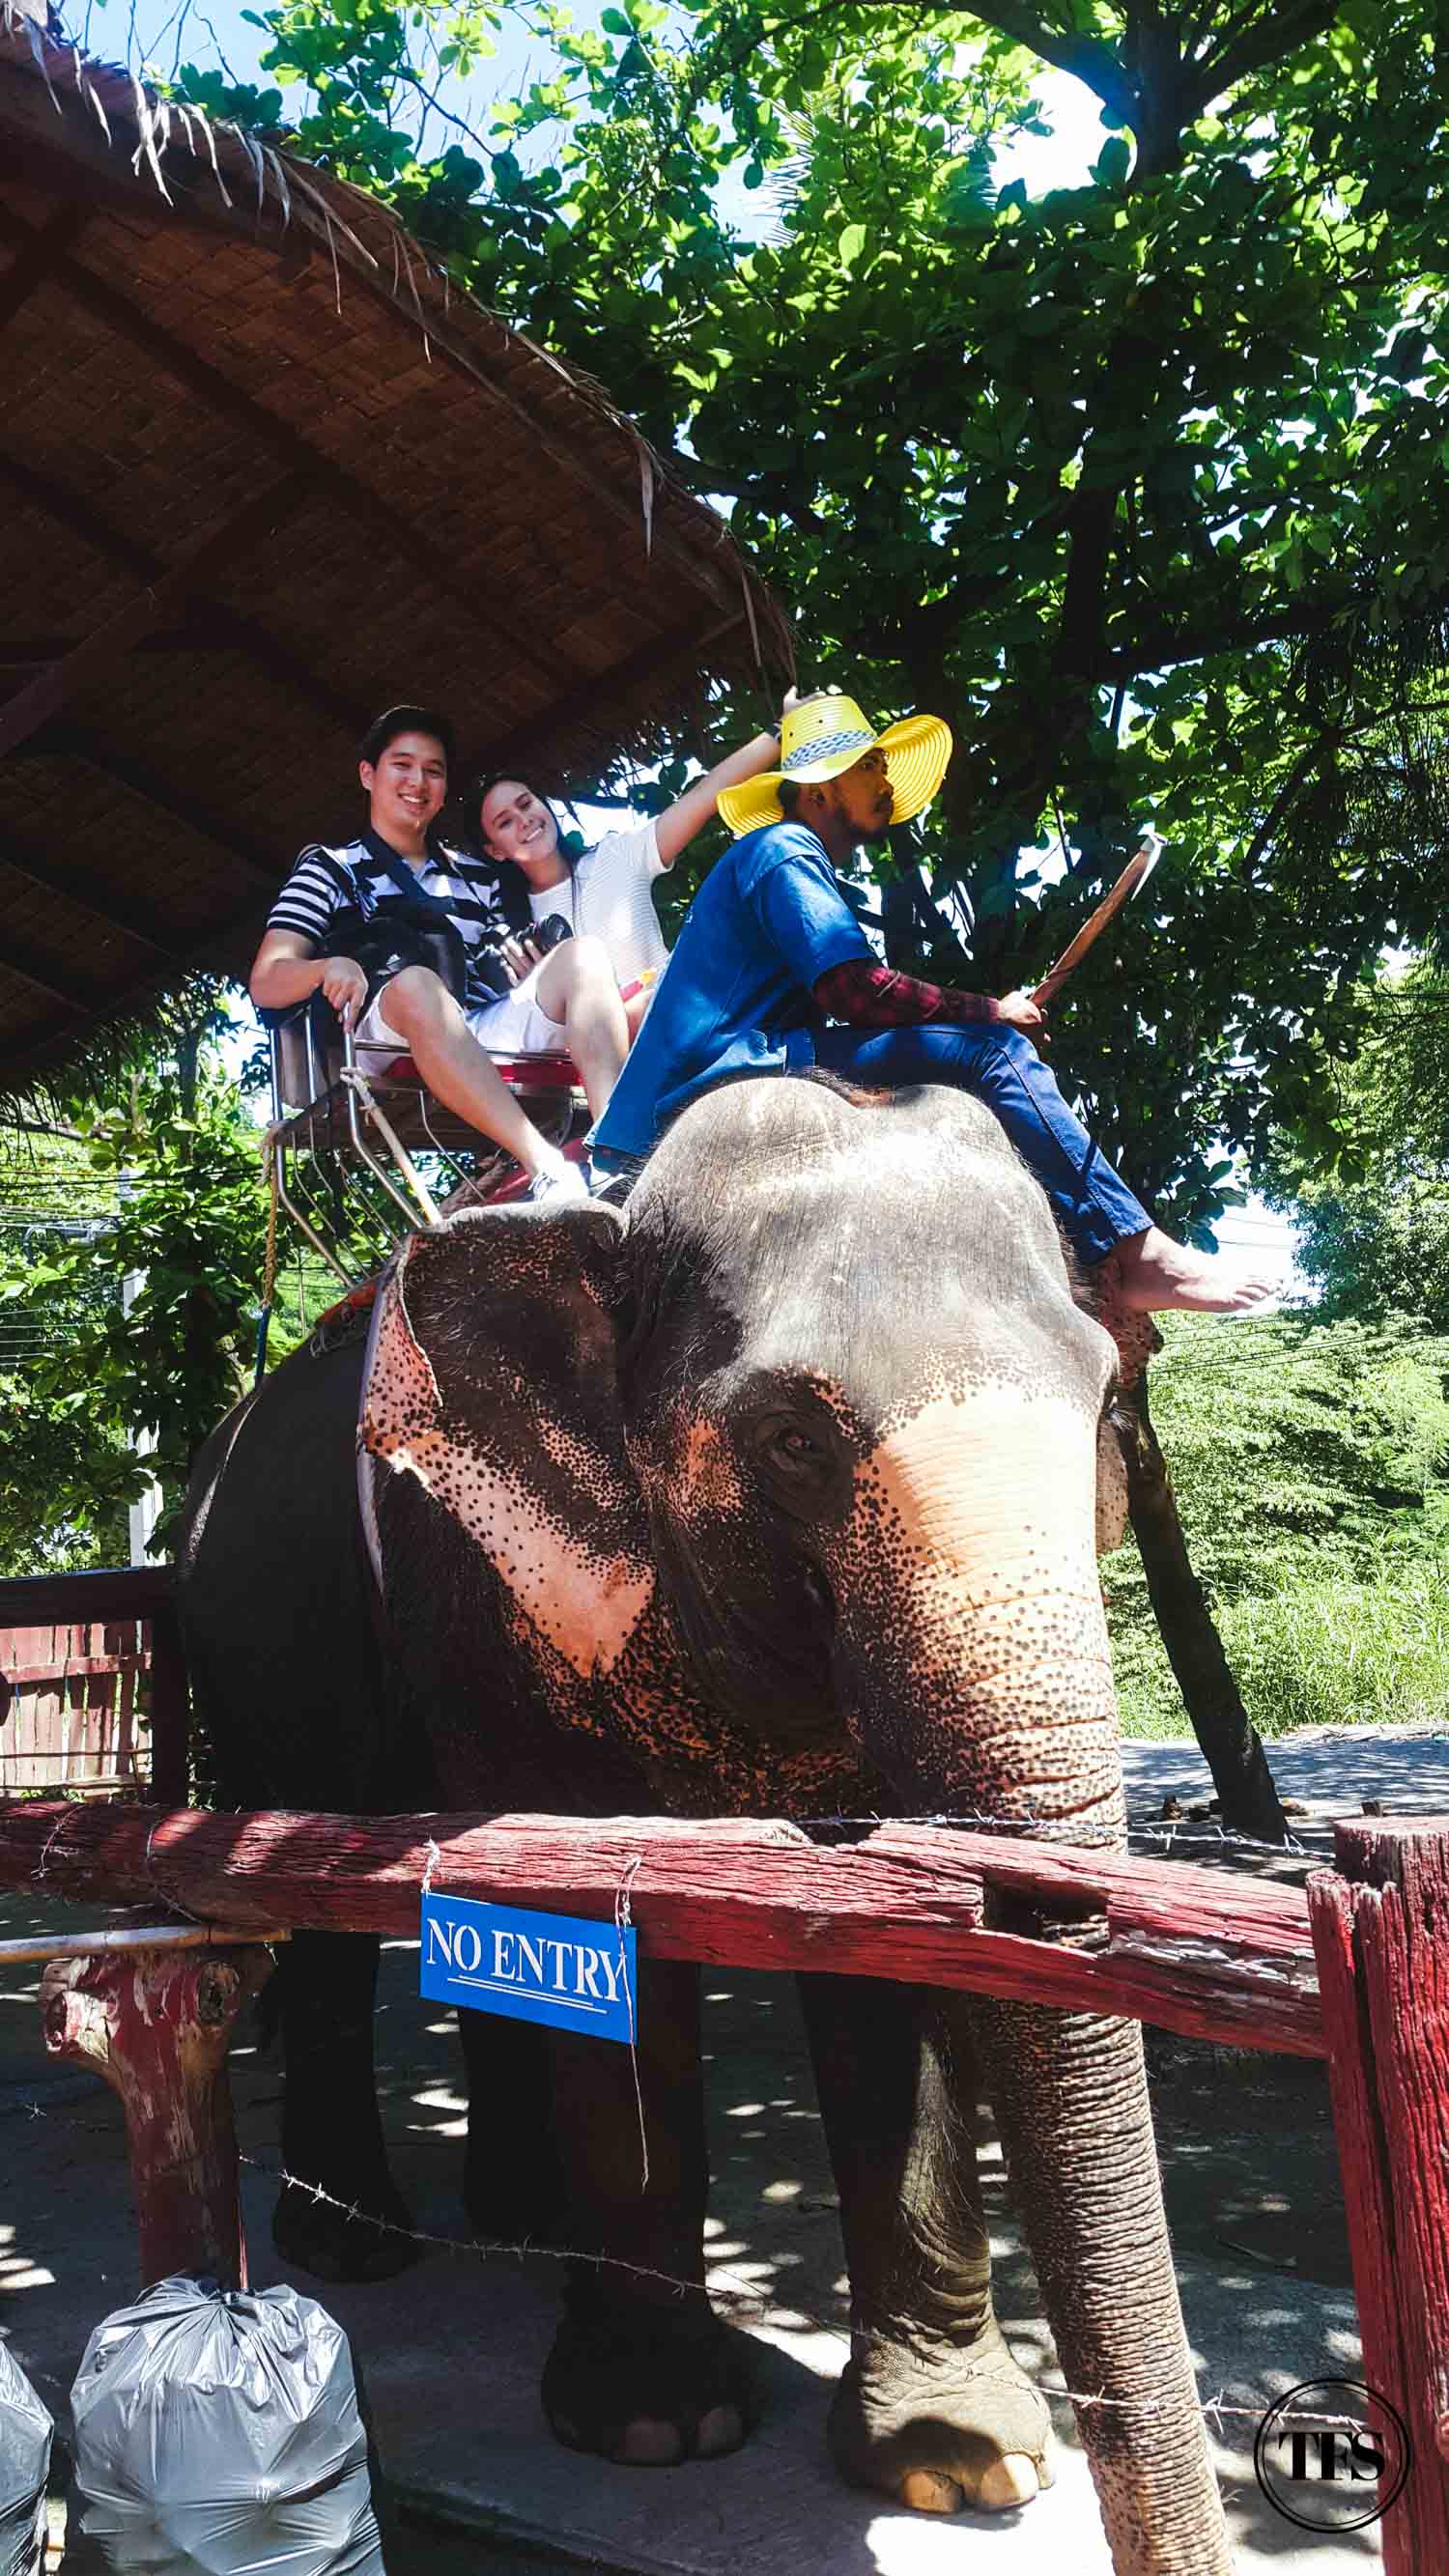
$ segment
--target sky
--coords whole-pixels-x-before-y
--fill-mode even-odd
[[[244,15],[243,0],[138,0],[134,19],[136,52],[168,71],[177,61],[227,69],[235,79],[265,81],[258,59],[267,39]],[[1096,100],[1082,84],[1047,68],[1036,86],[1041,115],[1052,129],[1048,136],[1023,136],[996,156],[995,175],[999,186],[1022,177],[1030,195],[1083,182],[1105,139]],[[499,34],[497,53],[467,85],[452,83],[444,91],[450,105],[486,133],[490,103],[518,92],[544,65],[523,30],[509,23]],[[1233,1257],[1284,1263],[1287,1294],[1310,1294],[1309,1283],[1292,1267],[1292,1231],[1286,1220],[1254,1197],[1242,1208],[1228,1211],[1215,1230],[1220,1248]],[[126,53],[132,0],[88,0],[90,48],[113,59]],[[580,825],[591,839],[618,821],[617,815],[579,807]],[[596,20],[604,0],[576,0],[575,16],[584,23]],[[69,0],[77,33],[84,22],[77,0]],[[546,136],[533,140],[540,158],[548,148]],[[732,215],[736,209],[727,187],[723,211]],[[756,210],[741,191],[740,212]]]

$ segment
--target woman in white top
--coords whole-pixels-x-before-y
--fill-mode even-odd
[[[658,817],[611,832],[576,858],[564,845],[552,807],[537,791],[510,773],[487,774],[478,783],[475,806],[483,850],[498,866],[506,904],[510,861],[523,882],[532,923],[521,918],[508,961],[515,972],[531,967],[539,953],[529,933],[558,918],[575,934],[598,939],[607,951],[623,997],[632,1040],[669,954],[652,898],[652,888],[715,813],[719,792],[778,764],[778,737],[764,733],[689,786],[681,797]],[[484,1042],[491,1047],[514,1046],[521,1053],[567,1050],[566,1033],[545,1019],[534,998],[531,974],[489,1016],[491,1025]]]

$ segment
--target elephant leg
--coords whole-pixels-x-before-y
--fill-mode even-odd
[[[392,2276],[416,2260],[421,2249],[400,2232],[410,2225],[409,2213],[391,2178],[376,2094],[373,2042],[379,1943],[371,1936],[298,1933],[284,1950],[278,1970],[285,2067],[282,2155],[287,2176],[273,2220],[274,2243],[285,2260],[325,2280],[376,2280]],[[318,2201],[307,2185],[329,2195]]]
[[[557,2437],[567,2445],[631,2464],[660,2466],[734,2450],[742,2439],[749,2410],[736,2347],[713,2314],[704,2285],[703,2230],[708,2183],[700,2045],[699,1970],[687,1963],[639,1961],[637,2049],[567,2033],[552,2033],[555,2139],[563,2181],[570,2262],[564,2317],[543,2378],[543,2405]]]
[[[457,2016],[466,2070],[469,2110],[464,2185],[465,2207],[476,2234],[483,2239],[556,2245],[560,2240],[564,2195],[554,2138],[549,2033],[538,2025],[464,2009]]]
[[[1116,2569],[1129,2576],[1229,2576],[1231,2562],[1178,2294],[1150,2115],[1141,2030],[1134,2022],[991,2002],[980,2007],[977,2024],[1011,2175],[1067,2385],[1092,2397],[1080,2421]]]
[[[799,1980],[824,2125],[839,2193],[851,2295],[851,2356],[831,2409],[828,2440],[839,2472],[853,2484],[876,2488],[917,2509],[951,2513],[965,2503],[990,2512],[1018,2506],[1051,2481],[1051,2436],[1046,2403],[1015,2363],[991,2307],[989,2241],[981,2210],[975,2143],[976,2071],[965,2014],[943,1997],[880,1980],[805,1975]]]

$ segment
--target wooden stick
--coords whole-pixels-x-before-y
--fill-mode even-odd
[[[1357,1821],[1335,1827],[1336,1873],[1314,1873],[1307,1898],[1320,1974],[1332,2096],[1361,2330],[1364,2383],[1394,2404],[1407,2425],[1412,2457],[1403,2492],[1380,2524],[1386,2576],[1417,2576],[1449,2567],[1449,2003],[1449,1820],[1417,1820],[1380,1824]]]
[[[1029,997],[1043,1009],[1110,923],[1136,893],[1156,863],[1161,845],[1154,839],[1145,837],[1111,889]]]
[[[230,1814],[0,1801],[0,1883],[115,1904],[166,1900],[252,1939],[274,1926],[415,1936],[424,1874],[437,1892],[611,1920],[623,1884],[647,1955],[735,1966],[866,1974],[1138,2018],[1191,2036],[1311,2057],[1324,2054],[1306,1903],[1301,1893],[1183,1864],[1136,1860],[1124,1853],[919,1825],[473,1815],[373,1818],[297,1813]],[[1014,1907],[1011,1932],[991,1928],[1000,1894],[1027,1900],[1046,1916],[1105,1917],[1106,1947],[1086,1951],[1030,1935]]]
[[[0,1940],[0,1967],[109,1953],[142,1950],[150,1952],[173,1951],[237,1944],[237,1934],[216,1925],[166,1925]],[[290,1931],[273,1929],[246,1936],[260,1945],[289,1942]]]

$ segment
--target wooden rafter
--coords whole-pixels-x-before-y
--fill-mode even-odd
[[[90,215],[88,207],[73,201],[65,205],[17,254],[10,268],[0,280],[0,331],[7,325],[51,269],[55,260],[74,245]]]
[[[130,793],[208,841],[264,885],[276,889],[281,872],[276,854],[249,840],[235,820],[224,817],[133,754],[113,745],[89,726],[76,722],[64,722],[46,728],[28,747],[36,756],[75,759],[124,787]]]
[[[227,971],[220,961],[243,940],[254,946],[260,938],[268,910],[266,898],[258,898],[192,943],[167,973],[157,966],[132,981],[119,992],[104,997],[104,1018],[122,1025],[129,1016],[142,1012],[165,990],[174,989],[177,971]],[[10,1087],[37,1078],[57,1056],[62,1056],[74,1039],[39,1028],[13,1041],[5,1074]],[[92,1021],[102,1016],[102,1007],[82,1001],[78,995],[71,1000],[17,963],[12,970],[53,1000]],[[11,966],[12,960],[0,947],[0,966]]]
[[[611,690],[627,688],[668,669],[673,662],[701,653],[744,619],[743,605],[737,605],[731,613],[703,631],[694,621],[642,647],[609,670],[598,674],[591,683],[555,703],[546,717],[526,721],[489,745],[482,766],[498,771],[514,761],[527,759],[548,730],[559,723],[586,719],[593,708],[607,707]],[[607,734],[607,716],[598,722],[601,738]]]
[[[196,654],[237,649],[236,640],[224,611],[211,618],[198,617],[139,639],[133,649],[147,655],[174,653]],[[41,669],[63,658],[82,638],[75,635],[28,635],[0,641],[0,671]]]
[[[100,1007],[77,987],[60,981],[52,961],[30,948],[28,943],[16,939],[8,924],[0,924],[0,966],[39,993],[70,1017],[92,1021],[100,1017]]]
[[[313,707],[355,742],[372,716],[330,685],[312,666],[293,654],[256,621],[204,596],[198,606],[218,648],[236,651],[267,672],[302,703]],[[0,453],[0,479],[106,559],[125,568],[141,582],[152,582],[166,573],[164,560],[106,521],[86,500],[16,458]],[[138,639],[140,650],[164,643],[167,629],[154,636]],[[61,650],[73,649],[69,640]]]
[[[87,871],[60,864],[15,843],[7,836],[0,839],[0,868],[22,878],[43,892],[58,894],[69,903],[169,963],[179,962],[181,952],[173,939],[168,939],[149,909],[129,902],[123,912],[113,892]]]
[[[64,658],[0,705],[0,758],[28,738],[113,667],[139,637],[155,629],[199,585],[250,540],[271,533],[308,487],[306,474],[293,470],[247,501],[190,548],[164,576],[151,583]]]

